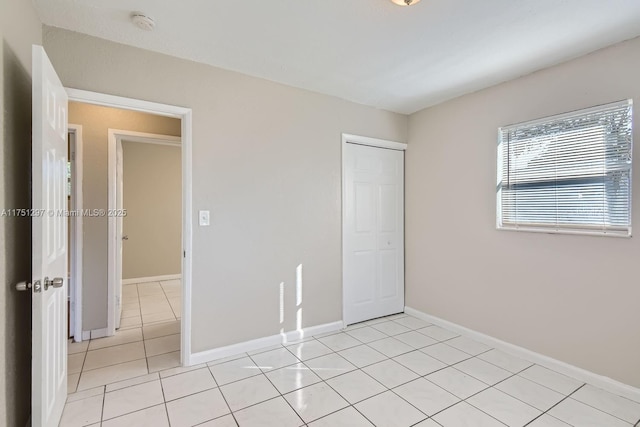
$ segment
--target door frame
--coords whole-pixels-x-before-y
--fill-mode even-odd
[[[345,246],[346,208],[346,179],[345,181],[346,172],[345,151],[348,144],[362,145],[376,148],[397,150],[406,152],[408,145],[405,143],[357,135],[342,133],[341,156],[341,208],[342,216],[341,239],[341,246],[342,256],[341,260],[342,276],[342,315],[343,327],[347,326],[345,322],[345,313],[347,309],[346,305],[345,268],[344,269],[346,251]]]
[[[182,272],[182,306],[181,329],[181,365],[186,366],[191,365],[192,354],[191,343],[191,305],[192,283],[192,238],[193,222],[192,213],[193,209],[192,202],[192,109],[184,107],[170,105],[82,90],[66,88],[70,102],[78,102],[141,112],[181,119],[182,159],[182,233],[183,249]]]
[[[83,273],[83,216],[79,214],[73,215],[73,238],[69,243],[69,248],[71,252],[71,263],[70,270],[73,286],[71,290],[71,314],[70,319],[73,323],[72,331],[74,336],[74,341],[78,342],[82,342],[82,295]],[[75,158],[72,159],[71,182],[71,198],[72,204],[71,208],[78,213],[82,211],[83,207],[83,191],[82,187],[83,177],[83,148],[82,125],[72,124],[68,124],[68,133],[74,134],[74,138],[70,144],[71,148],[75,154]]]
[[[117,206],[116,198],[117,194],[116,190],[118,182],[124,177],[118,175],[117,164],[117,157],[121,150],[121,143],[123,139],[134,142],[164,145],[180,146],[182,141],[181,137],[108,128],[108,211],[114,211]],[[118,235],[117,216],[108,216],[108,270],[107,315],[107,335],[115,335],[117,323],[116,284],[117,272],[122,272],[121,265],[118,271]]]

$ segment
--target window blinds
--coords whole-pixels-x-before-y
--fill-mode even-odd
[[[534,231],[601,234],[631,236],[632,116],[632,99],[529,122],[499,128],[497,204],[497,227],[503,229],[516,229]]]

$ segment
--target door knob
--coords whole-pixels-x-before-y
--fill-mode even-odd
[[[62,287],[64,282],[63,278],[59,277],[53,278],[55,279],[50,279],[46,276],[44,280],[44,284],[45,292],[50,287],[58,288]]]
[[[39,280],[33,283],[27,282],[25,281],[17,283],[15,287],[17,291],[26,291],[32,288],[34,292],[41,292],[41,285]]]

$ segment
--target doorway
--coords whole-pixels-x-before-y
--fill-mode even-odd
[[[407,146],[401,143],[351,135],[343,135],[342,148],[343,176],[343,318],[345,325],[352,324],[404,311],[404,152]]]

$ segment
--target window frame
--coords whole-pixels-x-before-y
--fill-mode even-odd
[[[620,101],[604,104],[582,109],[500,127],[498,129],[496,176],[496,229],[502,231],[518,231],[553,234],[589,235],[596,236],[621,237],[628,238],[632,237],[633,169],[633,99],[626,99]],[[509,148],[504,148],[503,143],[509,144],[504,139],[505,133],[522,128],[534,127],[541,124],[547,124],[553,122],[558,122],[612,109],[616,107],[627,107],[630,112],[630,145],[629,152],[631,164],[628,169],[629,183],[628,205],[627,209],[629,221],[627,226],[605,228],[600,224],[582,224],[540,223],[524,223],[520,224],[509,222],[506,226],[504,222],[502,189],[504,188],[502,180],[505,175],[503,168],[503,155],[509,156]],[[582,177],[566,178],[559,180],[545,180],[513,184],[519,186],[537,188],[560,188],[559,182],[573,183],[579,181],[586,181],[595,182],[605,175],[600,174],[589,178]],[[561,135],[562,131],[549,136]]]

